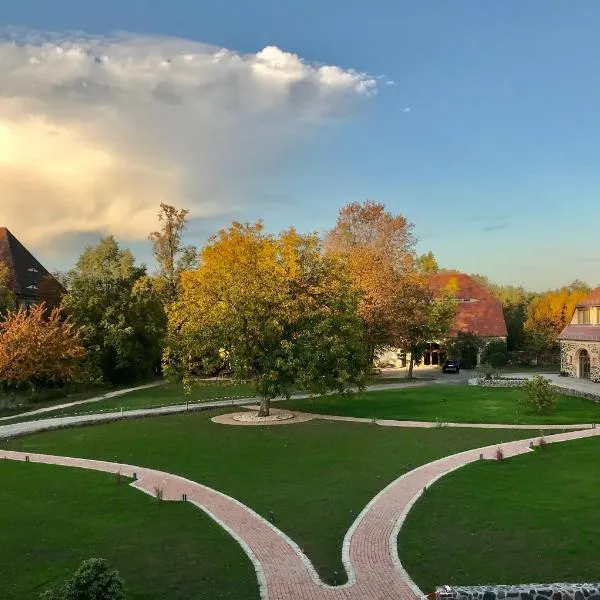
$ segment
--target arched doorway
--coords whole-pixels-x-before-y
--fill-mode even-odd
[[[579,378],[586,379],[590,379],[590,356],[586,349],[582,349],[579,353]]]

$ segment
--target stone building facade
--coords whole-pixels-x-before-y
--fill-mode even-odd
[[[558,338],[561,350],[561,373],[568,376],[600,382],[600,286],[594,290],[580,303],[576,307],[570,323],[564,329]]]

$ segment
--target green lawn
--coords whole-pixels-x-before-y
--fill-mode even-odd
[[[101,396],[109,392],[114,392],[127,386],[113,386],[108,385],[93,385],[74,391],[70,388],[59,390],[47,390],[37,395],[28,395],[24,394],[11,396],[13,406],[0,408],[0,417],[8,417],[12,415],[18,415],[24,412],[66,403],[84,400],[95,397]],[[4,395],[0,393],[0,401],[6,401],[8,398]]]
[[[254,570],[249,560],[235,541],[206,515],[190,504],[158,502],[125,484],[117,485],[115,476],[72,468],[2,461],[0,465],[0,529],[2,536],[0,547],[0,597],[4,600],[35,599],[44,588],[57,586],[77,568],[82,560],[92,557],[104,557],[120,571],[127,585],[129,600],[187,600],[194,598],[257,600],[259,596]]]
[[[446,476],[437,483],[416,503],[399,535],[399,553],[406,569],[425,593],[445,584],[510,584],[565,581],[577,582],[596,581],[598,577],[598,540],[600,536],[600,520],[598,516],[598,481],[600,477],[600,439],[594,438],[549,446],[530,454],[499,462],[475,463]]]
[[[61,415],[72,415],[93,412],[106,412],[137,409],[150,408],[189,403],[196,403],[232,397],[252,397],[254,393],[250,385],[234,383],[227,381],[211,381],[196,385],[189,395],[185,394],[181,385],[173,384],[167,384],[132,392],[116,397],[89,403],[81,404],[36,415],[29,416],[25,415],[4,421],[6,423],[54,417]],[[31,406],[29,410],[35,410],[36,406]],[[66,403],[72,400],[64,400],[60,403]]]
[[[541,415],[520,410],[517,401],[525,392],[518,388],[490,388],[462,385],[437,385],[423,387],[369,392],[353,396],[331,396],[285,402],[281,407],[315,413],[385,419],[470,423],[539,424],[571,424],[600,422],[600,404],[584,399],[561,395],[555,413],[551,415]]]
[[[193,387],[189,395],[185,394],[181,385],[175,384],[167,384],[125,394],[117,397],[50,411],[40,414],[29,416],[15,414],[25,410],[13,411],[15,417],[2,422],[7,423],[34,420],[59,416],[64,416],[88,413],[109,412],[161,407],[189,403],[194,404],[227,398],[237,398],[254,397],[255,393],[250,383],[235,383],[228,381],[206,381],[199,383]],[[408,385],[419,382],[414,379],[391,377],[370,379],[370,384],[385,385],[403,383]],[[33,410],[56,404],[62,404],[85,398],[66,398],[57,402],[29,405],[26,410]],[[106,392],[101,391],[95,395],[101,395]]]
[[[234,496],[264,516],[273,510],[276,524],[303,547],[323,576],[331,581],[334,571],[343,572],[340,558],[343,536],[357,514],[376,493],[407,469],[458,451],[537,434],[525,431],[452,429],[388,429],[373,425],[319,421],[274,427],[236,427],[213,424],[209,418],[223,410],[177,415],[144,420],[124,421],[98,426],[48,432],[13,440],[4,446],[12,449],[110,460],[152,467],[180,474]]]

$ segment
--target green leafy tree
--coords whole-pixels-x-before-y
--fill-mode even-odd
[[[67,580],[59,590],[47,590],[40,596],[40,600],[125,600],[124,584],[118,572],[110,566],[105,559],[92,558],[83,562],[71,578]]]
[[[0,260],[0,316],[15,308],[15,297],[10,287],[10,276],[8,267]]]
[[[525,382],[522,387],[524,393],[521,399],[521,404],[526,410],[530,410],[542,414],[549,414],[554,412],[558,399],[558,393],[550,381],[541,375],[536,375]]]
[[[414,365],[420,363],[427,347],[427,343],[435,341],[442,344],[447,340],[455,320],[457,304],[451,289],[446,289],[436,296],[427,283],[426,279],[416,276],[411,278],[405,278],[405,288],[406,298],[411,300],[405,303],[407,309],[401,324],[397,340],[397,345],[410,351],[410,357],[408,369],[408,377],[412,377]]]
[[[164,297],[165,303],[172,302],[176,297],[181,273],[192,268],[197,262],[198,250],[193,246],[183,246],[182,239],[185,229],[189,211],[185,209],[180,209],[161,202],[158,218],[161,226],[159,231],[152,232],[149,237],[153,247],[153,254],[158,266],[157,278],[159,283],[159,287]]]
[[[166,318],[160,295],[151,279],[146,276],[145,267],[136,266],[131,251],[120,249],[113,237],[109,236],[100,241],[97,246],[86,248],[68,277],[69,292],[64,299],[64,306],[73,323],[79,327],[82,339],[88,350],[92,366],[99,371],[104,380],[115,383],[138,380],[150,376],[159,366],[166,326]]]
[[[477,365],[478,357],[484,346],[483,340],[478,336],[472,333],[464,332],[458,332],[456,336],[450,342],[447,347],[447,355],[451,358],[460,360],[462,368],[469,369],[473,369]]]
[[[421,272],[427,274],[436,273],[440,271],[439,266],[437,261],[433,253],[430,251],[417,257],[416,262],[417,269]]]
[[[502,340],[493,340],[484,346],[481,356],[481,360],[483,363],[487,363],[496,368],[503,366],[507,363],[508,359],[506,342]]]
[[[311,393],[322,393],[333,390],[342,392],[353,386],[362,386],[368,364],[364,351],[362,326],[357,313],[357,298],[339,262],[323,254],[316,236],[301,236],[292,229],[275,236],[266,234],[261,223],[250,225],[235,224],[213,237],[202,251],[198,270],[183,273],[178,300],[169,309],[169,334],[164,363],[165,373],[189,384],[194,374],[220,358],[228,361],[236,379],[251,380],[261,401],[260,416],[269,415],[270,399],[277,396],[288,397],[297,385]]]
[[[527,346],[527,336],[525,330],[525,325],[529,303],[536,297],[536,294],[528,291],[521,286],[509,285],[501,285],[493,283],[485,276],[480,274],[470,275],[479,283],[488,289],[488,291],[502,303],[504,317],[507,329],[507,349],[510,351],[517,351],[524,350]]]

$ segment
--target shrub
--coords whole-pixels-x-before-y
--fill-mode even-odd
[[[555,409],[558,398],[558,394],[549,380],[538,374],[524,383],[522,387],[524,393],[521,399],[521,404],[526,408],[534,411],[540,414],[551,414]]]
[[[125,600],[124,584],[118,572],[110,567],[107,561],[103,559],[92,558],[83,562],[71,578],[65,582],[58,591],[47,590],[38,598],[41,600]]]
[[[484,363],[488,363],[492,366],[497,367],[505,366],[508,361],[507,344],[502,340],[494,340],[487,344],[483,349],[481,358]]]
[[[508,359],[506,353],[498,352],[491,353],[488,358],[488,361],[491,366],[495,368],[498,368],[506,366]]]

